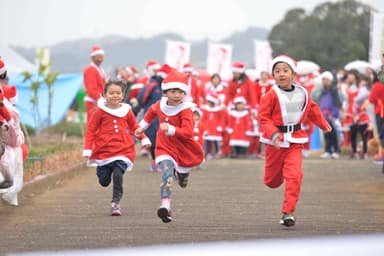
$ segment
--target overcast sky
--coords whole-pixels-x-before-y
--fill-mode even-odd
[[[244,30],[250,26],[257,26],[269,29],[282,20],[287,10],[297,7],[302,7],[309,12],[317,5],[328,1],[322,0],[174,0],[25,0],[0,0],[0,29],[1,33],[0,44],[30,47],[42,47],[69,40],[84,38],[97,38],[107,35],[121,35],[131,37],[147,37],[166,32],[175,32],[180,34],[185,38],[190,41],[208,38],[212,40],[220,40],[235,31]],[[384,0],[359,0],[363,2],[369,4],[379,11],[384,13]]]

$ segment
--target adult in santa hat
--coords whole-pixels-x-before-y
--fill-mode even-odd
[[[234,98],[241,96],[245,98],[249,107],[254,110],[256,109],[256,91],[253,82],[249,79],[245,73],[245,66],[242,62],[234,62],[231,68],[233,76],[232,80],[228,84],[228,96],[226,99],[226,105],[233,102]]]
[[[299,197],[301,188],[302,176],[302,154],[303,144],[308,141],[307,133],[302,128],[302,124],[303,120],[308,119],[313,122],[325,132],[331,132],[331,127],[323,116],[318,105],[311,100],[310,96],[305,88],[294,83],[296,76],[296,61],[290,57],[285,55],[280,55],[272,60],[272,73],[275,80],[275,84],[269,93],[262,97],[258,111],[258,120],[260,127],[261,138],[260,141],[265,143],[265,164],[264,183],[271,188],[279,188],[285,181],[284,199],[280,224],[289,227],[295,225],[295,218],[294,214]]]
[[[87,122],[89,121],[92,114],[96,109],[97,104],[97,100],[102,96],[104,85],[107,80],[107,76],[104,70],[101,66],[104,59],[104,50],[98,46],[93,46],[91,50],[90,56],[92,61],[84,70],[83,74],[84,84],[86,95],[84,99],[85,101],[85,105],[87,116]]]
[[[164,94],[161,100],[152,105],[140,123],[141,128],[135,131],[135,136],[140,136],[144,131],[155,119],[159,119],[160,124],[157,133],[157,141],[155,150],[157,167],[162,171],[162,181],[160,191],[161,205],[157,213],[159,218],[165,223],[171,222],[172,218],[170,206],[171,204],[171,182],[173,177],[177,180],[180,187],[185,188],[187,184],[189,173],[192,168],[201,164],[204,159],[204,154],[201,146],[193,137],[194,122],[192,109],[196,104],[184,101],[184,97],[189,90],[189,83],[188,85],[189,75],[173,71],[167,75],[162,84],[161,88]]]
[[[144,76],[138,79],[138,82],[143,84],[146,85],[149,83],[152,77],[157,75],[157,73],[162,66],[155,60],[149,60],[146,65],[145,68],[145,72]]]

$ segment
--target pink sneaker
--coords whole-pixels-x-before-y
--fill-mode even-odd
[[[111,216],[121,216],[121,211],[120,204],[119,204],[112,202],[111,207]]]

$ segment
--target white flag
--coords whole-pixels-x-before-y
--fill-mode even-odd
[[[267,41],[263,41],[255,40],[254,43],[254,52],[255,50],[254,56],[255,60],[254,58],[255,69],[259,71],[262,70],[266,70],[270,73],[270,67],[272,60],[272,49],[269,42]]]
[[[370,35],[369,61],[372,63],[379,62],[381,62],[381,57],[384,52],[384,32],[383,34],[384,26],[384,13],[377,13],[372,11],[371,14]]]
[[[207,66],[207,72],[210,74],[219,73],[222,78],[222,79],[226,80],[230,78],[231,76],[231,70],[230,68],[232,56],[232,45],[228,44],[223,44],[209,43],[208,47]]]
[[[190,44],[185,42],[173,41],[167,40],[166,45],[165,59],[165,63],[174,68],[180,71],[181,71],[182,68],[184,64],[190,61]]]

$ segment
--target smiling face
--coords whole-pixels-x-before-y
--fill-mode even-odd
[[[168,100],[167,104],[171,106],[176,106],[182,103],[185,95],[185,92],[179,89],[168,89],[170,90],[166,90],[164,94],[168,99]]]
[[[288,64],[283,62],[279,62],[274,66],[273,71],[273,76],[278,86],[282,89],[288,89],[288,90],[292,88],[292,84],[296,76],[296,73],[292,71],[292,70]]]
[[[123,90],[122,86],[114,84],[110,84],[106,90],[105,95],[104,95],[107,101],[107,102],[106,106],[110,108],[118,108],[123,99]]]

